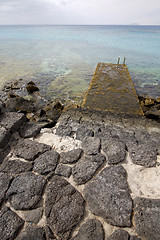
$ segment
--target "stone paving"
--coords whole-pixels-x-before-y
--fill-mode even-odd
[[[13,239],[20,240],[39,240],[43,239],[68,240],[136,240],[140,239],[155,240],[160,239],[160,167],[160,127],[152,122],[148,122],[141,118],[137,119],[108,115],[103,116],[81,112],[68,111],[62,115],[54,128],[42,128],[36,123],[27,123],[23,114],[14,112],[0,113],[0,146],[1,150],[0,157],[0,235],[1,240]]]

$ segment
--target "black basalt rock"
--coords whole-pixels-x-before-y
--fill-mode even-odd
[[[119,230],[114,231],[112,235],[107,238],[107,240],[129,240],[130,239],[129,236],[128,232],[122,229],[117,229]]]
[[[72,228],[77,225],[81,219],[84,213],[84,201],[80,193],[64,179],[62,177],[54,175],[46,190],[45,213],[47,220],[47,222],[49,226],[55,235],[60,239],[66,240],[69,239]]]
[[[36,142],[37,141],[32,141],[28,139],[21,139],[17,142],[19,143],[15,146],[14,153],[17,157],[20,157],[25,159],[29,161],[32,161],[41,154],[45,152],[50,150],[51,148],[50,146],[45,144]]]
[[[31,172],[26,172],[28,173],[23,173],[14,178],[7,192],[6,197],[8,199],[9,199],[11,206],[15,208],[17,210],[23,210],[30,209],[34,208],[37,203],[41,200],[43,191],[46,181],[42,176],[36,175]]]
[[[134,220],[133,222],[135,226],[135,229],[139,236],[147,240],[159,240],[160,234],[160,199],[154,199],[140,198],[136,198],[134,201]]]
[[[77,235],[70,240],[103,240],[105,239],[104,232],[102,224],[98,220],[94,219],[90,219],[88,220],[81,226]]]
[[[18,231],[21,229],[24,224],[24,221],[15,213],[8,208],[6,207],[5,207],[1,209],[0,214],[0,236],[1,240],[5,240],[9,239],[14,240],[17,235]]]
[[[75,165],[72,170],[73,177],[74,181],[78,184],[84,184],[91,179],[99,167],[103,164],[105,160],[105,156],[100,153],[101,154],[93,155],[87,155],[82,157]]]
[[[88,183],[86,185],[84,190],[85,198],[88,203],[89,208],[92,213],[101,217],[103,217],[106,222],[113,225],[122,227],[131,226],[132,203],[132,201],[129,190],[127,180],[127,175],[125,169],[121,166],[111,166],[107,167]]]

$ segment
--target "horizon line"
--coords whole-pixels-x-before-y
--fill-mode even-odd
[[[136,24],[132,23],[134,24],[130,23],[132,24],[53,24],[49,23],[48,25],[48,23],[34,24],[29,24],[26,23],[22,24],[0,24],[0,26],[160,26],[160,24],[138,24],[138,23]]]

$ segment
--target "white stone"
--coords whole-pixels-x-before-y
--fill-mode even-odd
[[[60,153],[63,152],[72,151],[70,150],[81,148],[81,141],[73,139],[73,138],[67,136],[63,137],[57,135],[52,133],[42,133],[34,140],[40,143],[43,143],[49,145],[56,151]]]
[[[125,169],[126,169],[128,177],[127,175],[127,177],[128,183],[131,190],[131,195],[134,199],[136,197],[155,198],[160,198],[160,166],[149,168],[148,168],[134,164],[132,162],[130,157],[128,155],[127,157],[127,161],[123,164],[122,164]]]

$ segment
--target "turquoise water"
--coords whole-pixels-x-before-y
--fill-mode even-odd
[[[40,85],[41,92],[52,98],[71,99],[78,101],[82,99],[88,87],[93,74],[98,62],[109,62],[116,63],[120,55],[122,64],[124,55],[130,72],[135,85],[136,89],[139,94],[147,94],[150,96],[158,97],[160,92],[160,26],[0,26],[0,88],[6,81],[10,80],[22,78],[26,80],[33,80]]]

